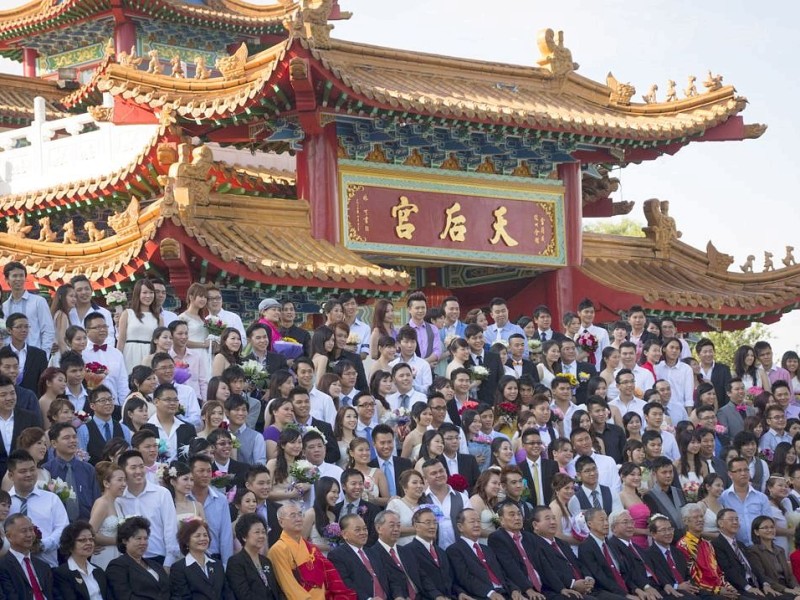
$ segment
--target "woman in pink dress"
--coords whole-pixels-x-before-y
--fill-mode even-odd
[[[621,465],[619,472],[622,483],[622,488],[620,492],[620,500],[623,506],[631,515],[634,521],[635,534],[631,540],[639,547],[645,549],[649,546],[648,541],[648,521],[650,517],[650,509],[642,500],[639,491],[642,481],[641,468],[632,462],[626,462]]]

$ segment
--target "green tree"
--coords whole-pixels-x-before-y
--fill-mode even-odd
[[[707,332],[700,335],[706,337],[714,343],[715,347],[715,357],[716,361],[733,366],[733,359],[737,348],[743,345],[748,345],[753,346],[758,340],[768,340],[772,338],[772,335],[765,324],[759,323],[752,323],[748,328],[736,331],[716,332]]]
[[[584,225],[583,230],[589,232],[613,235],[619,235],[633,237],[644,237],[644,233],[642,230],[643,224],[631,218],[626,217],[618,221],[599,221],[589,224]]]

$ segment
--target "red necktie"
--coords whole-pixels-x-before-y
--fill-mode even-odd
[[[569,564],[572,570],[574,579],[578,580],[582,579],[582,575],[578,568],[571,562],[563,552],[555,540],[551,540],[551,545]]]
[[[431,544],[429,548],[429,551],[433,560],[437,567],[438,565],[439,567],[439,562],[438,555],[433,544]]]
[[[24,557],[23,561],[25,565],[28,577],[30,581],[31,586],[34,600],[45,600],[45,597],[41,589],[40,585],[33,569],[31,561],[29,557]]]
[[[666,560],[669,568],[676,582],[680,584],[684,582],[684,580],[681,576],[677,568],[673,558],[670,550],[668,548],[665,553],[666,555]]]
[[[373,598],[386,599],[382,587],[376,575],[368,558],[361,548],[358,553],[361,560],[371,577],[373,582]]]
[[[497,588],[502,588],[502,583],[488,564],[486,560],[485,556],[479,544],[476,542],[473,543],[473,547],[479,559],[486,571],[492,584]]]
[[[512,538],[523,561],[527,572],[528,578],[537,592],[541,592],[541,581],[538,575],[521,543],[521,535],[518,533],[514,533]]]
[[[394,548],[392,548],[389,553],[396,565],[403,573],[407,580],[408,594],[409,600],[416,600],[416,592],[413,584],[410,578],[408,578],[407,574]]]
[[[644,565],[647,576],[651,578],[656,585],[661,585],[657,577],[644,560],[635,544],[631,542],[629,545],[629,547],[642,563]]]
[[[107,349],[107,344],[97,345],[96,343],[93,347],[93,351],[95,352],[100,351],[106,351]]]
[[[627,586],[619,571],[612,558],[608,549],[607,544],[603,543],[602,547],[602,551],[606,561],[611,570],[613,576],[616,582],[620,587],[623,590],[627,593]]]

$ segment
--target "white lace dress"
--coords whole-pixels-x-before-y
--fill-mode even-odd
[[[115,544],[108,546],[103,546],[101,551],[91,558],[92,563],[103,570],[105,570],[110,561],[120,556],[120,553]],[[98,531],[99,534],[116,540],[119,517],[113,515],[107,517],[102,523]]]

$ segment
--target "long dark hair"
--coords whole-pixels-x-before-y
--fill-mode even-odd
[[[170,493],[174,502],[175,498],[175,491],[170,480],[176,479],[190,473],[191,471],[189,466],[184,462],[175,460],[170,463],[167,469],[164,470],[162,480],[162,484]],[[170,472],[175,469],[175,475],[170,475]]]
[[[434,429],[435,430],[428,430],[423,434],[420,448],[420,452],[419,457],[425,459],[423,463],[428,460],[432,458],[429,453],[428,447],[433,438],[437,435],[441,437],[443,442],[443,437],[441,433]]]
[[[689,463],[689,457],[687,449],[689,444],[693,441],[700,442],[700,437],[696,431],[689,431],[687,430],[678,435],[678,444],[680,456],[680,465],[679,474],[688,477],[688,473],[692,471],[699,476],[702,469],[702,462],[698,452],[693,459],[693,464]]]
[[[293,427],[287,427],[279,434],[278,446],[275,469],[273,475],[274,483],[281,483],[288,478],[288,462],[285,455],[285,446],[301,437],[301,432],[297,429]]]
[[[394,338],[393,331],[387,330],[384,323],[387,310],[389,306],[393,307],[393,303],[391,301],[384,299],[379,299],[376,303],[373,315],[372,328],[378,330],[380,334],[390,336]]]
[[[375,400],[379,401],[385,410],[389,410],[390,406],[387,400],[383,395],[379,393],[380,385],[381,381],[387,378],[391,379],[391,373],[387,371],[377,370],[371,375],[369,383],[370,394]]]
[[[320,535],[324,535],[324,530],[331,522],[328,516],[328,512],[330,508],[327,503],[327,496],[334,485],[342,489],[339,483],[334,477],[323,476],[314,484],[315,496],[313,507],[315,518],[315,525],[317,530]]]
[[[232,365],[242,364],[241,351],[244,345],[244,341],[241,337],[241,333],[237,328],[227,327],[222,333],[220,337],[219,348],[220,348],[219,353]],[[226,345],[228,338],[234,334],[240,336],[240,346],[239,350],[235,352],[231,352]]]
[[[736,349],[734,357],[734,369],[735,377],[742,378],[746,375],[749,375],[752,379],[755,386],[758,382],[757,365],[756,367],[757,357],[754,348],[748,345],[743,345]],[[756,359],[750,367],[745,366],[745,358],[750,351]]]
[[[157,353],[156,347],[156,343],[158,338],[166,331],[170,331],[168,327],[159,326],[154,329],[151,336],[150,349],[150,353],[153,354]]]
[[[325,343],[334,337],[334,330],[331,328],[324,325],[315,329],[311,337],[311,357],[313,358],[314,355],[319,354],[326,356],[331,360],[334,358],[335,347],[330,353],[326,352],[325,347]]]

